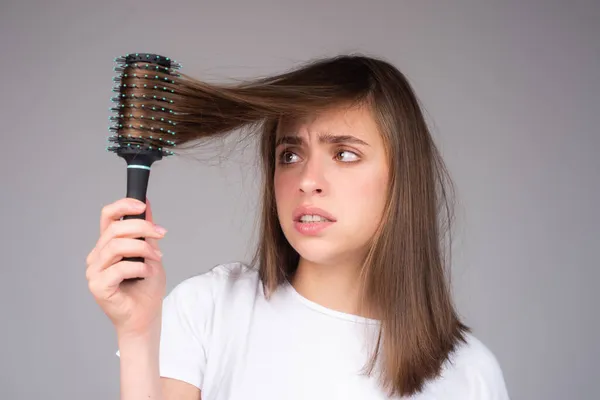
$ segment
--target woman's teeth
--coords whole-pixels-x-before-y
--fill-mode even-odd
[[[321,216],[317,215],[304,215],[300,218],[300,222],[306,223],[313,222],[329,222],[329,220]]]

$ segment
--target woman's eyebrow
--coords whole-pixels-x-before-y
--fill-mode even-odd
[[[369,146],[369,144],[362,140],[354,136],[350,135],[337,135],[330,133],[324,133],[319,135],[319,142],[323,144],[354,144],[358,145]],[[291,135],[287,134],[278,138],[276,142],[276,147],[282,144],[299,145],[304,144],[304,139],[297,135]]]

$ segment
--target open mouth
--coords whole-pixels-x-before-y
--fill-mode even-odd
[[[316,223],[329,222],[333,222],[333,221],[327,218],[320,215],[303,215],[299,218],[298,218],[297,222],[304,223]]]
[[[293,214],[294,228],[300,233],[304,235],[313,236],[318,234],[336,222],[335,218],[325,210],[311,206],[303,206],[296,209]]]
[[[331,214],[324,210],[316,207],[310,206],[302,206],[293,211],[293,220],[296,222],[308,223],[321,222],[336,222],[336,219]]]

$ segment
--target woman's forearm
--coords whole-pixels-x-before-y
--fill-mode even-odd
[[[160,326],[145,335],[132,337],[128,336],[118,337],[118,343],[120,355],[120,400],[163,400],[159,370]]]

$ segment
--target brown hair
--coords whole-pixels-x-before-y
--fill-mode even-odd
[[[390,174],[389,194],[384,216],[364,264],[363,273],[364,301],[374,308],[381,323],[379,337],[365,372],[372,373],[377,366],[382,387],[391,395],[410,395],[420,391],[427,380],[437,377],[449,355],[465,337],[470,329],[461,322],[453,305],[446,268],[451,245],[452,199],[452,183],[427,126],[417,99],[406,77],[396,68],[384,60],[355,54],[314,60],[282,74],[230,84],[210,84],[183,75],[176,88],[173,108],[178,112],[172,117],[177,123],[176,145],[191,144],[245,127],[260,127],[260,149],[264,182],[259,245],[253,263],[258,266],[265,292],[269,295],[281,284],[289,280],[297,267],[299,256],[286,239],[279,224],[275,203],[273,177],[275,165],[275,136],[280,117],[296,117],[343,104],[364,104],[368,105],[384,139],[389,158]]]

